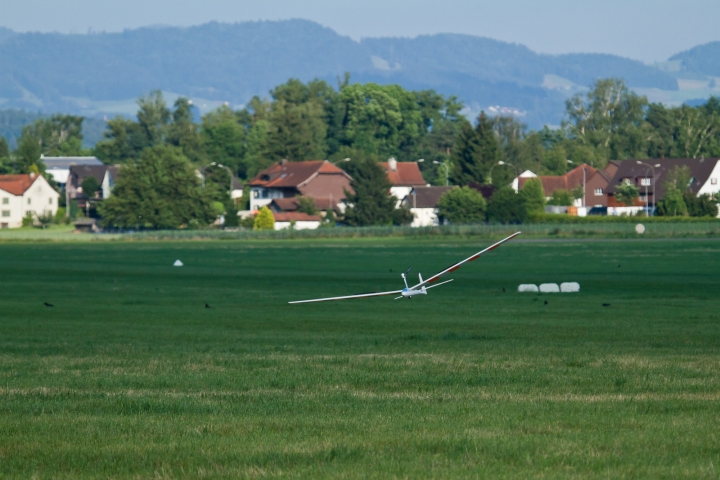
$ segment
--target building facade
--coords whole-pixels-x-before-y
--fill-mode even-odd
[[[43,176],[30,173],[19,175],[0,175],[0,228],[17,228],[21,226],[23,218],[29,214],[36,218],[40,215],[49,214],[57,214],[59,194],[54,190]]]

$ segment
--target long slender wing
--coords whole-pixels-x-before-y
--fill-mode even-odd
[[[454,264],[411,288],[412,289],[416,289],[426,284],[432,283],[439,279],[443,275],[456,270],[466,263],[473,261],[483,254],[498,247],[502,244],[510,240],[520,234],[522,232],[516,232],[510,236],[471,256],[459,262]]]
[[[378,292],[374,292],[354,295],[335,297],[316,299],[296,301],[287,302],[290,304],[294,304],[316,302],[343,300],[358,298],[362,298],[380,296],[384,296],[397,294],[402,292],[402,290],[395,290],[397,291]]]

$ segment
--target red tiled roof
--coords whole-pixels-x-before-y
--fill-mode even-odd
[[[249,182],[249,185],[276,188],[297,188],[306,183],[318,174],[336,174],[345,176],[349,179],[349,175],[341,169],[327,161],[323,160],[315,161],[289,162],[281,162],[273,164],[272,166],[261,172]]]
[[[423,178],[417,162],[396,162],[396,170],[391,170],[388,162],[382,162],[380,164],[387,174],[389,180],[393,186],[424,186],[428,183]]]
[[[585,168],[585,174],[586,182],[594,175],[597,170],[589,165],[583,164],[561,176],[543,176],[533,177],[541,180],[544,192],[547,197],[552,196],[552,193],[561,189],[570,191],[582,185],[583,181],[583,168]],[[519,189],[521,189],[530,178],[519,177]]]
[[[309,221],[321,221],[321,216],[312,216],[302,212],[273,212],[273,215],[276,222]]]
[[[0,175],[0,190],[3,190],[14,195],[23,195],[39,177],[39,175],[33,175],[31,178],[31,174],[15,174],[13,175]]]

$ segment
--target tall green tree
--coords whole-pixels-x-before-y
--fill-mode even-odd
[[[546,202],[542,181],[538,178],[530,178],[525,183],[519,193],[524,203],[528,213],[543,213]]]
[[[83,117],[68,115],[54,115],[48,118],[42,118],[23,128],[23,135],[28,135],[38,140],[41,149],[41,153],[50,156],[73,156],[82,154],[82,129]]]
[[[468,125],[463,126],[455,144],[452,156],[452,164],[451,177],[454,183],[460,185],[466,185],[471,182],[486,183],[492,166],[497,164],[501,157],[500,149],[493,126],[493,122],[482,112],[477,120],[476,128],[472,128]]]
[[[170,123],[167,127],[166,142],[167,144],[181,148],[184,155],[194,163],[199,163],[204,160],[203,155],[202,144],[197,125],[194,120],[193,105],[192,101],[184,97],[179,97],[174,104]]]
[[[199,180],[189,162],[179,148],[159,145],[143,151],[138,161],[123,166],[113,190],[113,195],[98,206],[104,224],[124,228],[157,228],[166,229],[187,226],[192,221],[202,224],[210,223],[216,218],[211,204],[212,200],[202,188]]]
[[[487,212],[488,221],[506,224],[515,223],[522,223],[525,219],[527,215],[526,205],[521,196],[509,187],[502,187],[494,192],[488,203]]]
[[[33,135],[30,130],[24,130],[18,141],[18,147],[15,153],[15,161],[17,170],[22,173],[40,173],[45,171],[45,164],[39,160],[42,152],[41,140]]]
[[[138,122],[142,131],[146,138],[146,146],[153,146],[162,144],[166,138],[169,123],[171,119],[171,113],[167,106],[162,94],[159,90],[154,90],[147,95],[140,97],[137,101],[139,109],[137,115]]]
[[[348,206],[345,211],[344,222],[352,226],[389,225],[393,224],[393,213],[397,199],[389,193],[391,185],[385,172],[379,165],[376,157],[368,156],[364,158],[357,158],[348,163],[347,167],[352,179],[350,185],[353,191],[345,191]]]
[[[0,136],[0,158],[9,158],[10,156],[10,152],[8,143],[5,137],[4,136]]]

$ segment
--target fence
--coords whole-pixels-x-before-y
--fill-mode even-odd
[[[506,236],[518,231],[523,232],[523,237],[553,238],[585,238],[589,237],[608,238],[639,238],[648,237],[663,238],[720,236],[720,222],[710,220],[703,222],[615,222],[563,224],[542,223],[515,225],[467,225],[412,228],[408,227],[347,227],[321,228],[314,230],[291,230],[269,231],[235,230],[180,230],[132,232],[122,236],[127,239],[147,240],[222,239],[230,240],[239,239],[328,239],[382,237],[468,236],[489,238]],[[638,223],[643,223],[645,230],[643,234],[637,234],[635,228]]]

